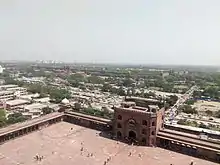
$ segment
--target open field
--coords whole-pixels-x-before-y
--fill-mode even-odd
[[[204,111],[209,110],[215,112],[219,110],[220,110],[220,102],[208,101],[204,101],[198,100],[200,101],[195,102],[193,106],[194,107],[195,107],[198,112],[206,112]]]
[[[44,129],[16,139],[8,142],[0,146],[0,165],[74,165],[104,165],[105,160],[110,159],[106,165],[120,165],[124,164],[129,165],[169,165],[173,162],[173,165],[188,165],[192,159],[196,165],[218,165],[214,163],[173,152],[158,148],[152,148],[136,146],[130,146],[126,144],[118,142],[99,136],[99,131],[94,130],[63,122],[56,124],[48,127]],[[44,157],[41,161],[34,158],[37,155]]]

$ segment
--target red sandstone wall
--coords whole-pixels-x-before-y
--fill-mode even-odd
[[[166,109],[162,108],[157,112],[157,121],[156,132],[158,132],[163,126],[163,120],[165,112],[165,110]]]
[[[117,108],[116,107],[114,115],[114,119],[113,130],[116,135],[119,130],[122,134],[122,138],[123,138],[128,135],[128,123],[127,123],[129,119],[134,119],[136,122],[135,131],[137,135],[137,139],[141,142],[142,138],[146,138],[147,145],[150,146],[155,146],[156,144],[156,113],[154,118],[151,114],[147,114],[133,111],[124,111],[123,109]],[[145,120],[147,121],[147,126],[142,125],[142,121]],[[122,128],[117,128],[117,123],[120,123],[122,126]],[[142,134],[142,129],[146,129],[146,135]],[[119,114],[120,115],[122,116],[122,120],[118,120],[117,118]],[[155,122],[155,126],[152,126],[152,122]],[[152,130],[153,131],[155,132],[153,136],[152,134]]]

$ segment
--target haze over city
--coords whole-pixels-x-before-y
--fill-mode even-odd
[[[187,0],[183,1],[169,0],[165,1],[161,0],[152,1],[148,0],[139,0],[135,1],[131,0],[109,1],[96,0],[92,1],[86,0],[75,1],[71,0],[25,0],[21,1],[9,0],[2,0],[0,3],[0,60],[58,60],[66,62],[84,62],[107,63],[152,64],[169,64],[218,65],[220,61],[220,51],[219,47],[220,39],[220,23],[219,18],[220,12],[219,8],[220,4],[220,0]]]

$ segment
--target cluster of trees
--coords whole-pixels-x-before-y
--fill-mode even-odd
[[[220,118],[220,110],[219,110],[215,113],[215,117]]]
[[[193,105],[196,101],[197,100],[190,99],[186,101],[185,104],[189,105]]]
[[[89,107],[90,108],[86,108],[80,111],[80,112],[85,114],[94,116],[99,117],[110,119],[114,118],[113,117],[113,114],[107,111],[105,111]]]
[[[57,103],[61,102],[64,98],[70,99],[71,97],[71,92],[66,89],[62,89],[50,86],[46,86],[41,84],[27,84],[26,86],[29,92],[34,93],[39,93],[41,97],[50,96],[53,101]]]
[[[181,119],[176,123],[182,125],[186,125],[190,126],[197,127],[199,126],[197,122],[195,121],[190,121],[185,119]]]
[[[52,110],[50,107],[46,107],[42,109],[43,113],[43,115],[45,115],[49,114],[53,112],[53,108]]]
[[[218,100],[220,100],[220,87],[218,86],[208,86],[202,91],[194,91],[193,96],[195,98],[201,98],[203,96],[207,98]]]
[[[49,93],[51,99],[55,101],[56,103],[60,103],[64,98],[69,99],[71,98],[71,94],[68,90],[64,89],[62,89],[52,88]]]
[[[6,116],[6,114],[4,110],[2,109],[0,109],[0,127],[3,127],[7,125],[14,124],[20,122],[22,122],[28,119],[28,118],[24,116],[20,113],[16,113],[8,115],[7,119]]]
[[[220,118],[220,110],[219,110],[215,112],[208,110],[204,112],[208,115],[207,116],[217,117],[215,118]]]
[[[79,73],[74,73],[76,74],[73,74],[67,77],[67,81],[74,87],[76,87],[80,86],[81,81],[82,82],[86,83],[99,84],[103,84],[105,81],[101,78],[97,76],[88,76],[88,77],[84,75]]]
[[[220,131],[220,129],[214,126],[205,125],[204,123],[199,123],[195,121],[190,121],[186,119],[181,119],[176,123],[182,125],[186,125],[196,127],[208,129],[213,130]]]
[[[175,95],[171,95],[168,99],[167,97],[166,100],[165,100],[168,105],[169,103],[169,106],[171,106],[175,105],[176,101],[177,103],[178,98],[179,97]]]
[[[179,111],[183,112],[187,114],[198,114],[198,112],[195,108],[191,108],[193,107],[189,105],[184,105],[179,107]]]
[[[123,88],[122,86],[118,88],[113,87],[108,83],[104,83],[101,89],[103,92],[109,92],[113,94],[117,94],[118,95],[123,96],[127,95],[127,93]]]

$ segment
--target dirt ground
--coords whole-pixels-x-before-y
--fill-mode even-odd
[[[200,112],[200,111],[202,112],[206,112],[204,111],[209,110],[215,112],[219,110],[220,110],[220,102],[208,101],[204,101],[198,100],[200,101],[195,102],[193,106],[194,107]]]
[[[217,165],[217,164],[188,156],[158,148],[152,148],[136,146],[132,146],[99,136],[99,131],[94,130],[63,122],[62,122],[41,130],[8,142],[0,146],[0,165],[120,165],[124,164],[129,165],[170,165],[171,163],[174,165],[188,165],[193,160],[195,165]],[[42,157],[41,160],[37,157]]]

